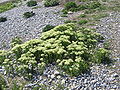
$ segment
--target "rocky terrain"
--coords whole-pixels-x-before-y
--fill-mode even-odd
[[[48,90],[57,90],[54,88],[58,88],[56,84],[60,84],[64,89],[65,87],[68,88],[63,90],[68,90],[114,90],[120,90],[120,14],[116,12],[111,12],[109,17],[106,17],[100,20],[100,23],[96,25],[96,28],[98,32],[102,33],[106,40],[110,40],[111,45],[112,49],[112,58],[115,62],[108,66],[106,65],[100,64],[102,65],[93,65],[88,72],[88,73],[80,75],[77,77],[71,77],[65,74],[61,71],[59,71],[59,68],[54,65],[49,65],[49,67],[46,67],[45,71],[44,71],[43,75],[38,75],[34,77],[33,81],[25,86],[26,89],[31,90],[32,90],[33,87],[35,87],[43,85],[42,87],[44,87]],[[3,16],[8,18],[8,21],[4,22],[5,23],[0,23],[0,43],[1,49],[3,45],[2,45],[5,41],[6,47],[4,48],[9,48],[9,46],[11,38],[15,37],[16,36],[22,37],[24,41],[30,40],[30,39],[34,38],[38,38],[40,34],[43,27],[48,24],[55,25],[63,24],[64,22],[63,18],[61,17],[59,12],[62,8],[58,6],[54,7],[45,8],[42,3],[40,3],[37,5],[41,8],[33,9],[25,5],[18,7],[0,14],[0,16]],[[36,15],[32,17],[27,19],[23,18],[23,13],[27,11],[32,11],[36,13]],[[0,70],[1,72],[5,70],[1,68]]]
[[[19,7],[17,7],[13,9],[0,14],[0,17],[7,17],[8,20],[7,21],[3,23],[2,21],[0,24],[0,47],[4,45],[1,44],[5,44],[7,46],[4,48],[9,48],[10,40],[15,37],[17,36],[23,38],[24,41],[34,38],[38,38],[43,27],[49,24],[52,25],[56,25],[54,26],[61,24],[63,24],[64,21],[63,20],[60,16],[59,11],[63,8],[59,7],[58,9],[58,6],[54,7],[48,7],[50,8],[43,7],[43,3],[39,3],[37,9],[33,9],[29,7],[28,7],[25,5],[23,5]],[[27,19],[24,18],[23,15],[26,11],[27,12],[29,11],[33,11],[35,14],[36,15],[32,17]]]

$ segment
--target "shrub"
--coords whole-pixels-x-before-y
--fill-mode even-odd
[[[62,14],[61,17],[67,17],[67,14]]]
[[[32,10],[31,12],[26,12],[23,14],[25,18],[29,18],[35,15],[35,12],[34,14]]]
[[[16,38],[12,38],[11,45],[11,47],[13,47],[18,44],[22,44],[22,39],[19,37],[14,37]]]
[[[47,7],[55,6],[59,5],[59,0],[45,0],[44,4],[46,8]]]
[[[65,9],[68,10],[75,8],[77,8],[77,4],[74,2],[69,2],[65,4]]]
[[[0,22],[4,22],[8,20],[7,19],[6,17],[0,17]]]
[[[101,4],[97,1],[92,2],[88,3],[87,8],[90,9],[95,9],[101,6]]]
[[[80,25],[86,24],[88,21],[86,20],[81,20],[77,23]]]
[[[2,50],[0,50],[0,64],[2,64],[3,63],[5,58],[6,58],[6,51]]]
[[[36,6],[37,5],[37,1],[28,1],[27,4],[28,7]]]
[[[94,55],[94,52],[97,52],[96,45],[99,42],[100,38],[101,35],[97,33],[92,29],[80,28],[82,29],[80,29],[73,24],[69,23],[70,24],[61,25],[54,28],[48,31],[42,33],[42,37],[41,35],[40,39],[35,39],[31,40],[19,45],[18,44],[13,47],[9,52],[9,56],[4,60],[3,64],[7,72],[14,74],[21,75],[22,75],[25,77],[32,78],[32,74],[33,75],[37,73],[42,73],[46,65],[49,64],[54,63],[63,69],[64,71],[72,76],[76,76],[88,70],[89,66],[89,61],[92,62],[90,61],[96,62],[94,58],[95,56],[98,60],[102,61],[106,61],[107,53],[105,48],[103,51],[101,49],[97,51],[99,51],[102,52],[98,58],[97,55]]]
[[[81,4],[79,5],[78,6],[78,10],[83,10],[87,9],[87,5],[85,4]]]
[[[64,9],[62,10],[63,14],[68,14],[68,11]]]
[[[108,57],[110,53],[107,49],[102,48],[98,48],[100,49],[96,50],[96,52],[95,52],[92,60],[94,61],[92,62],[99,63],[109,63],[110,61],[109,57]]]
[[[50,25],[46,25],[43,29],[42,31],[45,32],[50,30],[54,28],[55,26]]]

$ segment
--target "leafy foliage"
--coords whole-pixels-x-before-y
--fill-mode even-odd
[[[1,74],[0,77],[0,90],[5,90],[6,86],[6,82],[3,76]]]
[[[88,21],[86,20],[81,20],[77,23],[80,25],[86,24]]]
[[[25,18],[29,18],[35,15],[36,14],[32,11],[30,12],[26,12],[23,14]]]
[[[61,11],[64,13],[66,13],[68,11],[73,11],[74,12],[87,9],[94,9],[102,7],[101,6],[101,4],[97,1],[92,1],[94,2],[89,2],[78,5],[74,2],[70,2],[66,3],[63,10]]]
[[[7,2],[9,3],[0,4],[0,13],[4,12],[11,9],[15,7],[15,5],[11,2]]]
[[[29,1],[28,0],[27,5],[29,7],[36,6],[37,5],[37,1],[31,1],[33,0]]]
[[[50,30],[54,28],[55,26],[50,25],[46,25],[43,29],[42,31],[45,32]]]
[[[80,14],[79,17],[81,18],[85,18],[86,16],[86,14]]]
[[[5,58],[6,58],[6,51],[2,50],[0,50],[0,64],[2,64],[3,63]]]
[[[0,17],[0,22],[4,22],[8,20],[7,19],[6,17]]]
[[[44,0],[44,4],[46,8],[47,7],[55,6],[59,5],[59,0]]]
[[[18,44],[22,44],[22,39],[20,37],[16,37],[12,39],[11,43],[11,47],[13,47]]]
[[[65,8],[66,10],[70,10],[72,8],[77,8],[77,4],[74,2],[69,2],[65,4]]]
[[[104,58],[108,57],[107,51],[105,48],[104,51],[100,49],[98,53],[101,53],[94,56],[94,52],[96,52],[97,49],[95,49],[97,44],[101,38],[101,35],[95,32],[94,30],[90,29],[83,28],[79,29],[74,24],[68,23],[70,24],[61,25],[54,28],[48,31],[42,33],[42,37],[41,35],[40,39],[34,39],[26,42],[22,44],[18,44],[13,47],[8,53],[9,53],[6,59],[5,57],[4,63],[3,63],[7,71],[8,72],[13,74],[24,75],[25,77],[32,78],[32,75],[38,73],[42,73],[46,65],[50,63],[55,63],[64,70],[66,70],[64,71],[72,76],[75,76],[86,71],[89,67],[89,62],[92,61],[94,62],[94,57],[96,58],[95,61],[96,62],[100,60],[100,62],[107,60]]]

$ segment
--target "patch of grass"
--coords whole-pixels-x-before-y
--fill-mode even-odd
[[[86,9],[85,12],[85,14],[91,14],[96,12],[96,10],[94,9]]]
[[[69,10],[75,8],[77,8],[77,4],[74,2],[69,2],[65,4],[65,10]]]
[[[81,25],[85,24],[89,21],[87,20],[83,20],[85,19],[78,21],[78,24]]]
[[[104,13],[100,14],[92,15],[93,20],[97,21],[100,20],[100,19],[108,16],[108,14]]]
[[[10,2],[6,2],[8,3],[0,4],[0,13],[4,12],[11,9],[15,7],[14,3]]]
[[[45,2],[44,3],[45,7],[50,7],[59,5],[59,0],[44,0]]]
[[[72,20],[66,20],[63,22],[67,24],[68,23],[76,23],[78,21]]]
[[[67,17],[67,14],[62,14],[61,17]]]
[[[86,16],[86,14],[81,14],[77,17],[81,18],[85,18]]]

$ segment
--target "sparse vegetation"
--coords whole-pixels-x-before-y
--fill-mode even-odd
[[[81,20],[77,23],[80,25],[86,24],[88,21],[83,19],[84,20]]]
[[[10,2],[2,4],[0,4],[0,13],[4,12],[11,9],[15,7],[14,3]]]
[[[44,0],[44,3],[45,7],[50,7],[59,5],[59,0]]]
[[[81,16],[77,16],[81,18],[85,18],[87,16],[84,14],[79,15]]]
[[[7,19],[6,17],[0,17],[0,22],[4,22],[8,20]]]
[[[65,10],[70,10],[74,8],[77,8],[77,4],[74,2],[69,2],[65,4]]]
[[[29,18],[35,15],[36,14],[32,11],[30,12],[26,12],[23,14],[25,18]]]
[[[45,32],[50,30],[54,28],[56,26],[50,25],[46,25],[43,29],[42,31]]]
[[[28,0],[27,5],[29,7],[36,6],[37,5],[37,1],[31,1],[33,0],[29,1]]]

